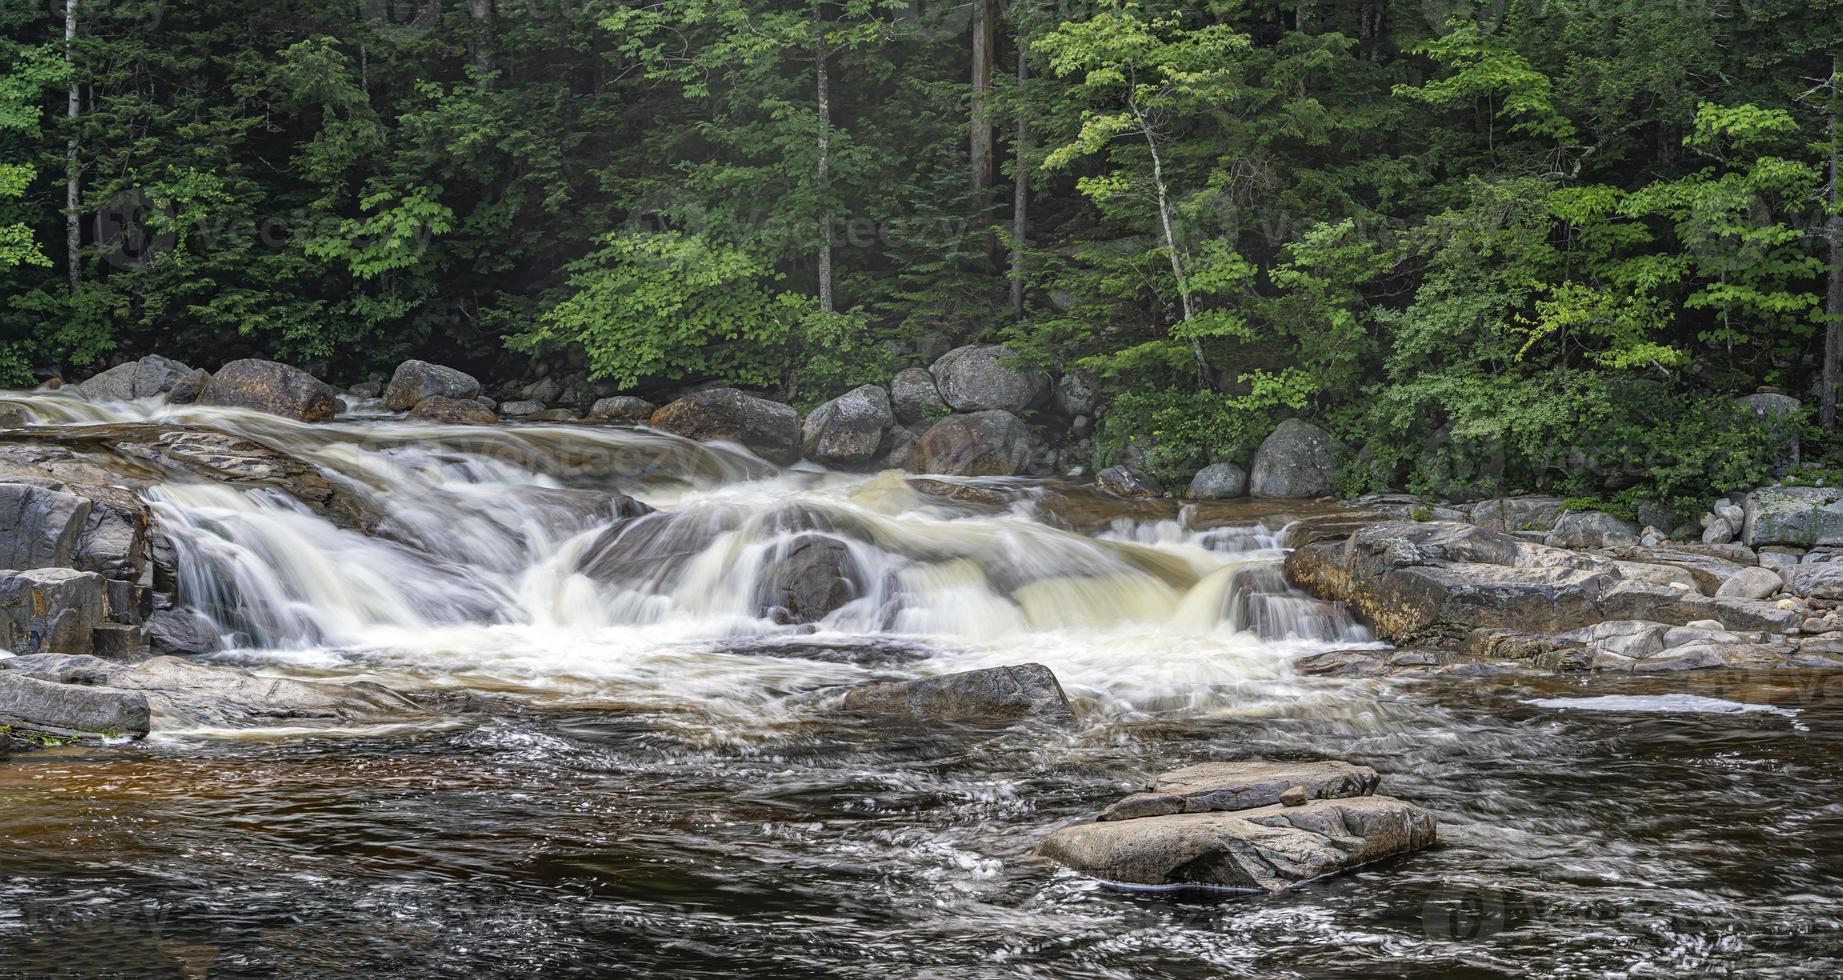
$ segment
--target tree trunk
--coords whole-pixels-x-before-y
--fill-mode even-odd
[[[468,0],[469,12],[476,26],[476,37],[473,47],[473,58],[474,66],[480,77],[479,85],[483,88],[491,88],[492,84],[490,76],[494,69],[495,65],[489,42],[491,35],[492,0]]]
[[[80,253],[81,239],[79,142],[76,128],[81,105],[79,82],[74,63],[74,43],[77,31],[76,0],[65,0],[65,25],[66,59],[71,71],[68,89],[67,113],[70,129],[67,142],[66,233],[66,252],[69,286],[72,296],[80,290],[81,276]]]
[[[1017,36],[1017,59],[1016,76],[1019,91],[1016,123],[1013,210],[1013,246],[1011,256],[1010,300],[1014,316],[1022,320],[1024,307],[1024,251],[1027,239],[1028,183],[1028,154],[1030,139],[1027,109],[1022,99],[1023,87],[1029,79],[1025,35],[1020,31]]]
[[[994,185],[994,141],[989,109],[989,99],[995,40],[994,17],[991,0],[973,0],[970,151],[973,187],[983,192]]]
[[[1167,189],[1162,170],[1162,161],[1154,131],[1149,122],[1135,107],[1132,111],[1150,151],[1158,210],[1164,241],[1180,297],[1183,322],[1187,324],[1193,319],[1193,305],[1178,246],[1175,237]],[[1211,388],[1208,364],[1199,338],[1192,336],[1189,340],[1197,365],[1199,386]]]
[[[815,48],[818,126],[816,174],[819,190],[823,201],[828,197],[830,108],[829,93],[828,54],[823,34],[816,35]],[[820,238],[818,256],[818,287],[819,301],[822,311],[830,313],[834,311],[832,255],[833,217],[827,200],[820,217]],[[820,17],[816,8],[815,19]]]
[[[1826,310],[1825,350],[1821,407],[1821,426],[1827,430],[1836,429],[1839,385],[1843,385],[1843,213],[1839,207],[1839,157],[1843,150],[1839,147],[1838,88],[1843,82],[1837,59],[1833,58],[1833,71],[1830,83],[1830,112],[1829,125],[1830,147],[1830,186],[1827,225],[1829,270]]]

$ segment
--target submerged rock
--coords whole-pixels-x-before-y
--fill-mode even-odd
[[[858,591],[848,547],[838,539],[819,534],[804,534],[778,546],[767,562],[757,597],[757,605],[762,611],[790,623],[817,622],[856,597]]]
[[[1040,664],[1031,664],[983,669],[899,682],[874,684],[847,692],[842,705],[847,710],[919,720],[981,722],[1008,722],[1031,719],[1065,724],[1074,720],[1073,710],[1052,671]]]
[[[727,441],[737,443],[775,464],[789,465],[799,460],[801,439],[800,416],[792,407],[751,395],[734,388],[715,388],[697,392],[679,399],[659,409],[649,421],[653,427],[698,441]]]
[[[278,362],[256,359],[240,359],[224,365],[205,386],[198,399],[198,404],[251,409],[307,422],[325,422],[334,418],[341,405],[337,391],[304,370]]]
[[[1295,498],[1316,497],[1331,493],[1335,473],[1334,444],[1330,434],[1321,428],[1296,418],[1283,421],[1261,444],[1254,458],[1250,484],[1251,496],[1267,498]]]
[[[1105,808],[1098,818],[1103,821],[1132,819],[1173,814],[1245,810],[1281,802],[1282,795],[1292,788],[1302,788],[1308,800],[1372,795],[1381,779],[1374,769],[1337,761],[1288,763],[1239,761],[1201,763],[1166,773],[1151,781],[1146,791],[1129,796]]]
[[[1235,812],[1190,813],[1075,825],[1055,831],[1043,841],[1042,854],[1080,873],[1118,883],[1155,886],[1192,884],[1280,892],[1294,885],[1435,844],[1438,821],[1422,807],[1389,797],[1363,796],[1354,798],[1320,799],[1293,808],[1279,804]]]
[[[202,726],[251,727],[281,723],[359,724],[399,720],[423,713],[413,702],[379,685],[369,683],[331,684],[261,676],[236,668],[203,665],[173,657],[157,657],[131,666],[87,656],[39,655],[0,661],[0,677],[14,683],[24,677],[66,690],[101,692],[127,698],[143,697],[154,730]],[[150,727],[143,724],[140,731],[123,734],[145,734]]]
[[[456,369],[419,360],[406,360],[397,367],[383,395],[387,407],[394,411],[406,411],[416,407],[426,399],[434,397],[462,401],[474,399],[481,393],[481,384],[474,377]]]

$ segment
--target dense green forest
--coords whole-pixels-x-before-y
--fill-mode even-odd
[[[570,362],[622,389],[725,378],[807,405],[968,340],[1004,340],[1024,357],[1097,374],[1108,393],[1099,454],[1135,446],[1164,478],[1247,453],[1280,417],[1299,414],[1325,423],[1352,449],[1345,489],[1451,490],[1473,484],[1691,496],[1760,479],[1772,447],[1732,400],[1766,388],[1807,403],[1807,459],[1828,448],[1827,323],[1843,316],[1836,181],[1843,0],[1383,0],[1276,4],[1222,0],[268,0],[0,0],[0,381],[18,385],[152,351],[208,365],[246,354],[290,360],[347,383],[415,354],[506,378]]]

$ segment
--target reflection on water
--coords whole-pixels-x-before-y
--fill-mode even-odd
[[[182,593],[247,641],[224,658],[298,675],[379,680],[415,692],[445,719],[438,727],[329,735],[170,733],[142,744],[50,750],[0,763],[0,976],[602,976],[623,974],[992,977],[1832,975],[1843,956],[1843,802],[1835,788],[1843,681],[1807,676],[1361,682],[1298,678],[1287,665],[1301,653],[1370,640],[1338,610],[1295,593],[1279,575],[1280,541],[1250,515],[1230,522],[1138,504],[1118,511],[1047,485],[1005,482],[927,493],[900,478],[776,470],[741,452],[639,431],[557,425],[460,429],[383,419],[313,426],[225,410],[89,405],[40,397],[29,402],[41,421],[79,426],[148,416],[245,434],[327,468],[386,519],[376,538],[336,528],[283,493],[173,480],[149,491],[182,556]],[[1440,812],[1442,847],[1268,899],[1118,895],[1056,869],[1033,855],[1044,832],[1092,813],[1156,772],[1211,758],[1343,758],[1382,770],[1385,790]],[[1051,665],[1082,712],[1074,730],[895,727],[834,714],[837,693],[859,682],[1026,661]],[[852,595],[814,625],[789,625],[763,613],[756,598],[793,543],[813,534],[838,544]],[[659,511],[636,519],[605,493],[628,493]]]

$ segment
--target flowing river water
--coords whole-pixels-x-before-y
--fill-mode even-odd
[[[278,491],[172,480],[146,491],[178,557],[181,590],[234,644],[214,660],[302,678],[381,681],[430,707],[428,720],[358,730],[166,731],[141,742],[58,748],[0,760],[0,976],[822,976],[1007,977],[1836,975],[1843,967],[1843,680],[1810,675],[1342,680],[1298,676],[1296,657],[1373,640],[1339,610],[1294,593],[1279,576],[1284,520],[1252,503],[1206,508],[1132,504],[1041,481],[955,480],[920,491],[902,477],[774,468],[741,450],[635,429],[572,425],[445,427],[356,411],[324,426],[223,409],[98,404],[43,394],[15,399],[42,425],[87,428],[143,420],[237,433],[314,463],[383,518],[375,535],[341,528]],[[1201,760],[1346,758],[1384,773],[1383,790],[1439,812],[1441,846],[1272,897],[1120,893],[1056,868],[1034,854],[1045,832],[1094,813],[1153,774]],[[898,725],[837,712],[841,692],[867,682],[1027,661],[1053,668],[1080,713],[1074,728]],[[759,609],[760,582],[815,535],[844,546],[857,596],[816,624],[789,625]],[[657,512],[622,518],[605,491],[631,495]]]

